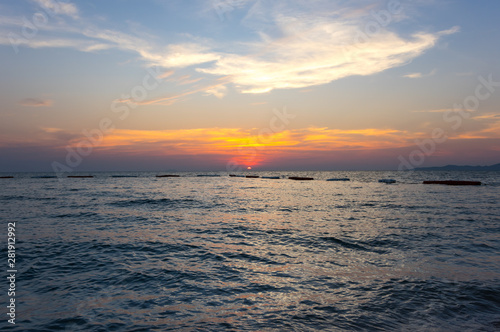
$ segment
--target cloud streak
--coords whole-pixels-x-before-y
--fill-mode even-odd
[[[20,101],[19,100],[19,104],[23,106],[34,107],[49,107],[53,105],[53,101],[49,99],[30,98],[26,98]]]
[[[131,151],[135,150],[139,151],[150,150],[155,153],[168,154],[175,153],[194,154],[205,153],[233,155],[245,150],[258,148],[262,153],[280,153],[284,151],[327,151],[349,149],[353,150],[360,149],[375,149],[401,147],[408,144],[406,132],[392,129],[371,129],[345,130],[311,127],[292,130],[287,130],[262,137],[254,134],[257,129],[229,128],[209,128],[162,130],[132,130],[118,129],[108,135],[99,148],[104,149],[112,149],[126,146]],[[79,140],[73,141],[76,145]]]
[[[77,7],[73,4],[68,2],[64,2],[51,0],[32,0],[36,3],[46,11],[50,13],[54,13],[58,15],[65,15],[74,18],[78,18],[78,11]]]
[[[411,111],[414,113],[440,113],[459,112],[465,112],[463,111],[470,112],[475,112],[475,110],[471,109],[464,109],[462,108],[458,109],[451,108],[447,109],[439,109],[425,110]]]
[[[408,78],[421,78],[433,76],[436,72],[436,69],[433,69],[432,71],[426,74],[421,73],[417,72],[418,73],[412,73],[404,75],[403,76],[403,77]]]

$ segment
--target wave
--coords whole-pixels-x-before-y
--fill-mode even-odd
[[[144,199],[121,200],[109,203],[109,205],[120,207],[125,207],[148,206],[166,207],[173,208],[183,208],[192,207],[195,205],[199,205],[201,202],[193,199],[176,199],[162,198],[158,199],[142,198]]]

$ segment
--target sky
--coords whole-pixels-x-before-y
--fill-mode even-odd
[[[254,170],[404,170],[422,166],[463,165],[490,165],[500,162],[500,32],[499,1],[395,0],[376,1],[270,0],[143,0],[74,1],[40,0],[0,1],[0,172],[29,171],[53,171],[59,174],[80,171],[187,170],[239,171],[250,167]]]

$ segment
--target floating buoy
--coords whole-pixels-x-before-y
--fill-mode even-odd
[[[293,177],[289,177],[289,179],[294,180],[314,180],[314,178],[310,177],[299,177],[291,176]]]
[[[180,175],[177,175],[168,174],[164,175],[157,175],[155,176],[159,178],[170,177],[180,177]]]
[[[15,178],[12,176],[0,176],[0,178],[5,179]]]
[[[244,177],[249,178],[259,178],[259,176],[255,175],[247,175]]]
[[[423,181],[423,184],[433,184],[452,185],[481,185],[481,182],[477,181],[463,181],[449,180],[446,180],[442,181]]]

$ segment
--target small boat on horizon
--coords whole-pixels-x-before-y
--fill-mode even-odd
[[[166,174],[164,175],[156,175],[156,177],[161,178],[165,178],[169,177],[167,178],[174,177],[180,177],[180,175],[170,174]]]
[[[249,178],[258,178],[261,176],[253,175],[247,175],[244,177]]]
[[[15,178],[13,176],[0,176],[1,179],[6,179]]]

